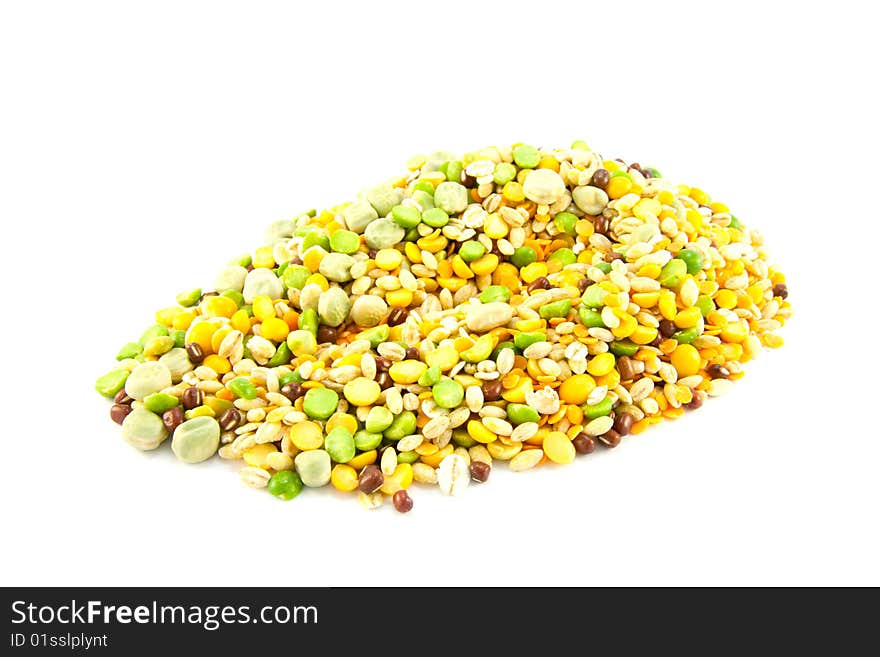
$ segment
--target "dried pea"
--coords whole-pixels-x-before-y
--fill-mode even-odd
[[[513,265],[519,268],[524,267],[537,261],[537,253],[533,248],[524,246],[516,249],[510,257],[510,260]]]
[[[462,385],[456,381],[448,378],[444,378],[433,386],[432,391],[433,398],[437,405],[443,408],[451,409],[460,405],[464,397],[464,389]]]
[[[511,294],[510,290],[504,286],[496,285],[492,285],[487,287],[480,293],[479,298],[482,303],[501,302],[507,302],[510,300]]]
[[[293,499],[299,495],[303,487],[303,483],[300,475],[295,472],[288,470],[283,470],[273,474],[268,483],[267,488],[270,494],[283,500],[288,501]]]
[[[543,305],[539,309],[539,313],[542,318],[547,319],[558,317],[567,317],[567,316],[571,309],[571,299],[564,299],[559,301]]]
[[[95,389],[102,395],[109,398],[113,398],[125,385],[126,381],[130,374],[128,370],[122,369],[115,369],[98,378],[95,385]]]

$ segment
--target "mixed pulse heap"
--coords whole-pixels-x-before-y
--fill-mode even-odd
[[[110,414],[129,443],[141,450],[157,449],[170,435],[173,454],[188,464],[214,457],[244,461],[241,480],[287,501],[307,486],[355,492],[364,507],[377,507],[388,497],[399,512],[412,509],[411,483],[437,484],[445,494],[456,494],[472,481],[485,482],[497,461],[518,472],[546,463],[567,464],[599,445],[610,447],[664,419],[674,419],[723,392],[762,347],[782,346],[777,331],[791,314],[783,275],[768,263],[761,236],[700,189],[671,183],[655,169],[603,158],[581,141],[566,149],[538,149],[526,144],[482,149],[459,158],[443,151],[411,159],[406,173],[365,192],[356,201],[271,224],[263,246],[227,265],[209,293],[197,289],[177,295],[178,305],[157,311],[156,324],[118,353],[118,366],[97,381],[97,390],[114,401]]]

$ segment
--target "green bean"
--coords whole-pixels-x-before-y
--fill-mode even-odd
[[[124,418],[122,426],[122,434],[125,441],[136,448],[144,451],[156,449],[168,436],[168,430],[159,416],[143,408],[135,408]]]
[[[122,346],[117,354],[116,359],[119,360],[123,360],[136,357],[142,353],[142,346],[134,342],[129,342]]]
[[[441,209],[448,214],[458,214],[464,211],[468,204],[468,190],[464,186],[457,182],[447,181],[439,184],[435,191],[434,200],[437,208]]]
[[[481,303],[502,302],[508,302],[511,296],[511,292],[507,287],[498,285],[490,285],[481,292],[479,296]]]
[[[124,386],[129,375],[129,371],[124,369],[115,369],[98,378],[95,384],[95,389],[102,395],[109,398],[113,398]]]
[[[571,299],[564,299],[562,300],[543,305],[539,309],[540,316],[545,319],[558,318],[566,318],[571,309]]]
[[[578,315],[580,320],[583,325],[589,328],[600,327],[604,327],[605,325],[600,313],[594,310],[591,310],[587,305],[583,304],[578,307]]]
[[[604,306],[604,302],[609,293],[597,284],[592,284],[587,287],[582,297],[583,304],[588,308],[598,308]]]
[[[516,348],[523,350],[527,348],[528,346],[537,342],[545,341],[547,337],[545,333],[537,332],[527,332],[525,333],[519,333],[514,336],[514,344]]]
[[[633,343],[627,340],[622,340],[620,341],[614,341],[610,343],[609,348],[610,352],[617,356],[626,356],[630,357],[635,355],[638,351],[639,345]]]
[[[243,399],[250,400],[256,399],[258,394],[255,386],[249,379],[242,377],[231,380],[226,386],[237,396]]]
[[[306,308],[300,315],[298,322],[299,329],[310,332],[312,335],[316,335],[319,325],[319,319],[317,311],[312,308]]]
[[[157,392],[146,396],[143,400],[144,407],[148,410],[159,415],[176,406],[180,403],[177,397],[166,393]]]
[[[278,345],[275,353],[266,365],[269,367],[277,367],[289,363],[292,357],[292,353],[286,341],[282,341]]]
[[[609,396],[596,404],[585,404],[581,407],[584,413],[585,418],[591,420],[603,416],[609,415],[611,412],[613,404],[613,399]]]
[[[681,344],[691,344],[699,335],[699,331],[697,327],[693,327],[673,333],[672,338]]]
[[[373,349],[377,348],[382,342],[386,341],[389,335],[390,329],[387,324],[381,324],[381,325],[362,331],[358,334],[357,338],[369,341]]]
[[[506,409],[507,415],[511,422],[518,425],[527,422],[538,422],[540,416],[536,410],[524,404],[516,403],[509,403]]]

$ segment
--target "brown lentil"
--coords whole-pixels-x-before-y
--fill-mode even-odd
[[[337,341],[338,333],[337,329],[329,326],[321,325],[317,331],[316,340],[318,344],[330,343],[334,343]]]
[[[592,453],[595,448],[595,441],[593,437],[581,432],[572,441],[575,448],[576,452],[583,455]]]
[[[358,489],[365,493],[372,493],[379,489],[384,484],[384,477],[379,467],[371,464],[364,467],[358,478]]]
[[[231,431],[238,427],[241,421],[241,414],[236,408],[228,408],[219,416],[218,423],[222,431]]]
[[[693,394],[692,400],[683,406],[688,410],[695,410],[700,408],[703,404],[703,399],[701,391],[695,391]]]
[[[713,364],[706,367],[706,372],[712,379],[716,379],[720,378],[725,379],[730,379],[730,372],[725,366],[718,364]]]
[[[396,307],[390,313],[387,318],[386,323],[391,327],[397,326],[405,322],[405,321],[408,316],[408,309]]]
[[[550,285],[549,281],[545,276],[540,276],[533,281],[528,287],[528,291],[532,292],[536,290],[549,289]]]
[[[606,447],[613,448],[619,445],[621,440],[621,434],[615,430],[613,428],[607,432],[599,437],[599,441],[603,443]]]
[[[412,510],[413,506],[413,500],[406,490],[402,489],[395,492],[392,497],[393,507],[400,513],[406,513]]]
[[[501,381],[496,379],[496,380],[485,382],[482,386],[484,401],[489,402],[494,402],[500,400],[503,389]]]
[[[610,175],[609,171],[603,168],[598,168],[593,174],[591,181],[591,185],[604,190],[606,187],[610,179]]]
[[[110,408],[110,416],[113,421],[121,425],[126,417],[134,409],[129,405],[116,403]]]
[[[631,381],[635,376],[635,370],[633,369],[632,360],[626,356],[620,356],[617,361],[617,365],[621,380],[624,381]]]
[[[659,331],[661,335],[665,338],[670,338],[677,331],[677,327],[675,325],[671,320],[664,319],[659,322]]]
[[[634,419],[631,414],[624,412],[616,416],[613,426],[613,430],[620,434],[621,436],[625,436],[630,433]]]
[[[182,407],[179,405],[163,413],[162,420],[167,430],[172,433],[184,420],[184,412]]]
[[[184,410],[190,410],[202,405],[204,398],[204,394],[202,390],[194,386],[186,389],[182,395],[181,400]]]
[[[280,393],[286,397],[292,402],[294,402],[305,394],[305,392],[300,383],[294,382],[286,384],[280,388]]]
[[[470,463],[469,469],[471,478],[475,481],[482,483],[486,482],[488,480],[491,470],[491,466],[484,462],[478,461],[474,461]]]
[[[190,361],[194,364],[199,364],[203,362],[204,358],[204,354],[202,348],[198,343],[190,342],[185,345],[185,349]]]

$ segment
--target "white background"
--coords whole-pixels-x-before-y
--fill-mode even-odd
[[[3,229],[2,400],[0,584],[195,585],[880,584],[878,561],[876,385],[877,157],[876,37],[863,3],[714,3],[444,2],[436,3],[29,2],[3,4],[0,17],[0,211]],[[517,474],[494,470],[491,482],[450,500],[433,490],[414,490],[414,512],[363,511],[352,496],[310,490],[288,504],[243,486],[229,463],[183,466],[165,449],[143,455],[123,443],[93,385],[122,344],[136,337],[180,289],[210,284],[218,266],[259,244],[265,224],[306,208],[339,202],[397,171],[414,153],[527,140],[539,145],[566,145],[579,137],[604,154],[659,167],[668,177],[703,187],[751,225],[759,226],[787,275],[796,316],[783,330],[786,348],[762,356],[728,397],[568,467]]]

